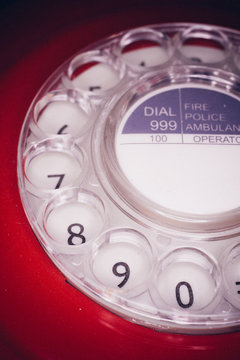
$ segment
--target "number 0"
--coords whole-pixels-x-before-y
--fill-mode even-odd
[[[178,303],[180,307],[184,308],[188,308],[192,306],[193,304],[194,299],[193,292],[191,286],[188,282],[182,281],[183,282],[179,282],[176,287],[176,298]],[[189,302],[187,303],[183,303],[181,297],[180,290],[182,286],[185,286],[187,288],[189,295]]]

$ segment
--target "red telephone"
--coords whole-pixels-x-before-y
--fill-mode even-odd
[[[209,7],[209,18],[199,16],[187,0],[181,11],[168,5],[142,1],[140,9],[136,9],[136,3],[123,1],[114,11],[108,1],[91,6],[59,1],[57,17],[53,4],[49,4],[48,13],[39,5],[37,18],[42,24],[32,35],[28,25],[36,26],[30,18],[22,30],[26,40],[15,31],[14,36],[22,46],[22,52],[17,58],[13,45],[5,43],[9,52],[5,54],[1,79],[1,140],[2,162],[1,189],[1,297],[0,353],[4,359],[91,359],[100,358],[166,359],[237,358],[239,345],[239,283],[234,277],[234,291],[227,281],[238,268],[239,260],[237,196],[236,165],[224,157],[227,151],[235,159],[239,137],[235,115],[239,108],[239,49],[240,39],[236,13],[217,12]],[[197,178],[200,184],[208,182],[208,196],[203,199],[200,189],[190,188]],[[179,175],[164,180],[163,173],[169,171],[170,163]],[[205,150],[216,168],[201,163]],[[60,121],[52,128],[49,120],[56,111]],[[217,171],[224,177],[218,188],[213,174]],[[154,191],[157,177],[165,191]],[[75,110],[83,122],[80,128],[75,122]],[[201,178],[203,170],[208,171],[213,182],[205,175]],[[13,62],[9,68],[6,63],[10,54]],[[45,180],[51,181],[51,189],[45,187]],[[235,25],[236,31],[221,27]],[[57,165],[67,164],[63,172]],[[67,229],[62,242],[62,227]],[[224,185],[231,181],[231,191]],[[156,170],[156,161],[161,164],[160,170]],[[202,21],[218,25],[201,25]],[[173,296],[168,294],[170,282]],[[170,194],[172,188],[176,189],[174,196]],[[228,169],[229,178],[222,166]],[[181,191],[176,187],[180,181]]]

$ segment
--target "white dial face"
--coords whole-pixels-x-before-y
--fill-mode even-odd
[[[239,123],[240,103],[239,99],[228,94],[201,86],[195,87],[188,85],[183,85],[180,87],[174,86],[152,92],[141,99],[126,113],[119,127],[116,139],[116,151],[118,160],[123,172],[135,188],[146,198],[171,211],[200,215],[222,213],[238,208],[240,201],[240,194],[238,190],[240,179],[240,170],[235,161],[240,155],[240,127]]]

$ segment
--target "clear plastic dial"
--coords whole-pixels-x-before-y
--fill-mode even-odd
[[[98,303],[130,321],[162,331],[189,333],[221,333],[240,329],[240,196],[239,187],[240,175],[238,161],[240,154],[240,68],[239,63],[240,33],[234,30],[199,24],[160,24],[126,31],[103,40],[80,51],[59,68],[45,83],[31,105],[24,121],[19,141],[18,156],[18,169],[19,189],[27,217],[40,243],[59,269],[74,286]]]

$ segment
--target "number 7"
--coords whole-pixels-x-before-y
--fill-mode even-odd
[[[55,177],[59,178],[59,179],[55,187],[55,189],[61,188],[59,187],[61,186],[64,176],[66,175],[64,174],[58,174],[54,175],[50,175],[46,176],[49,178],[53,178]]]

